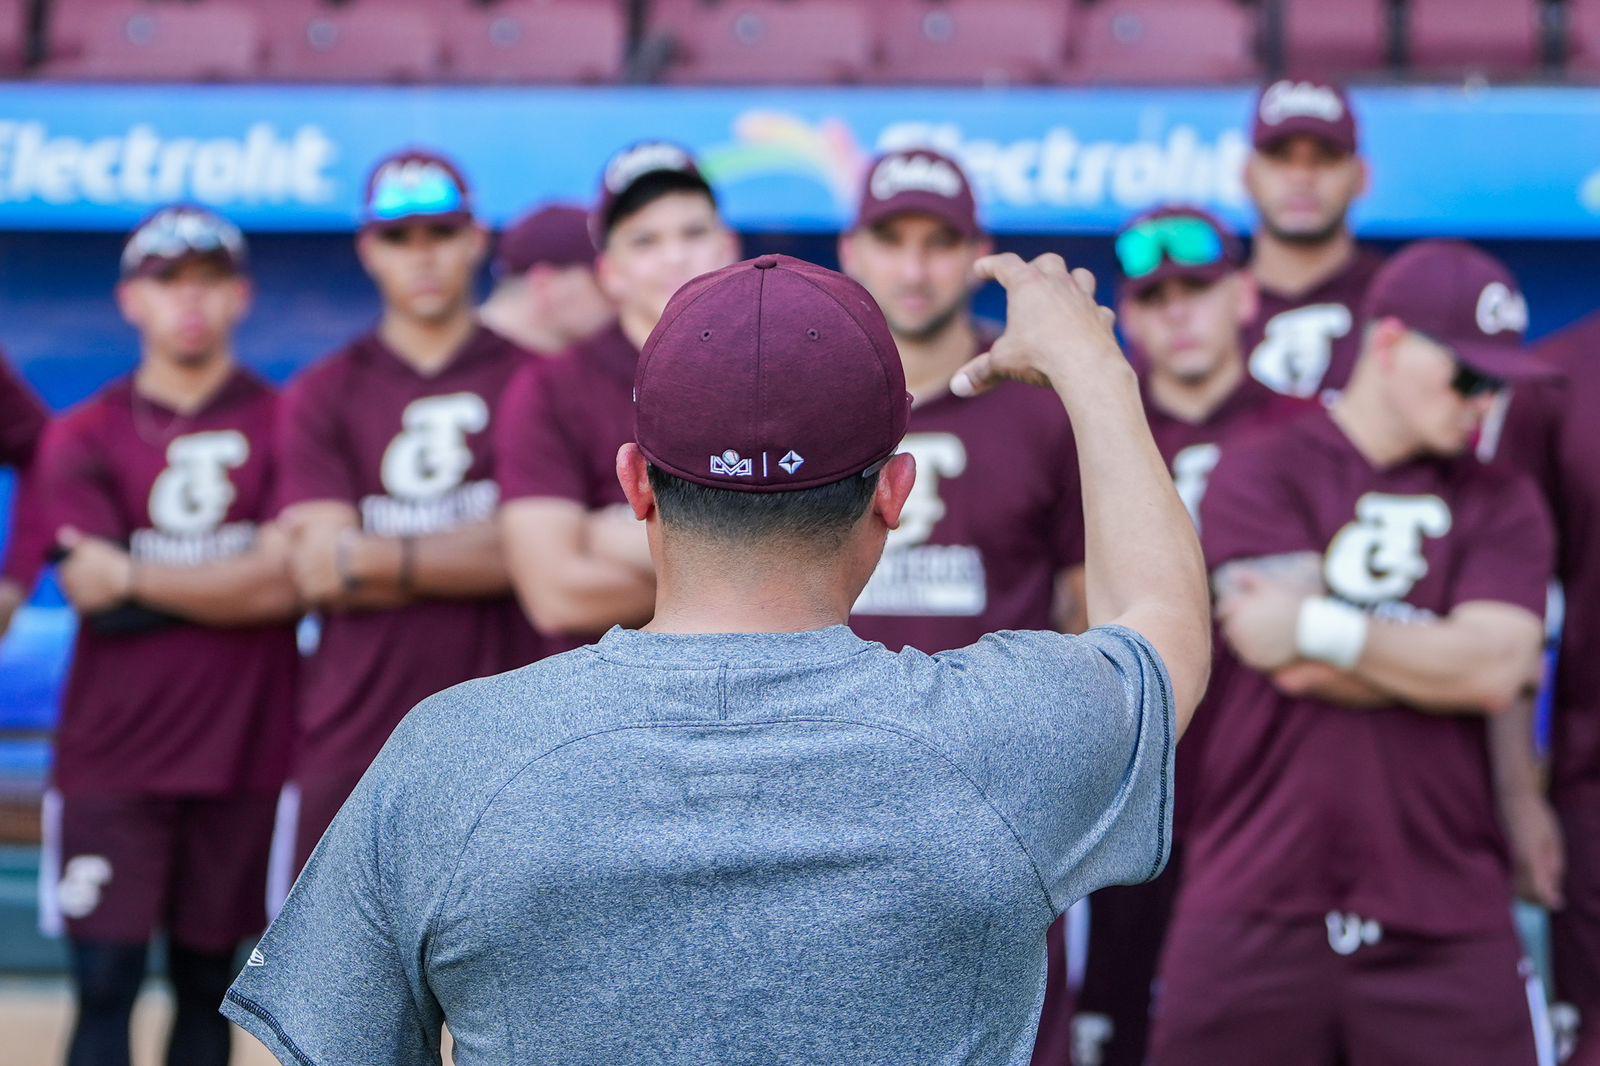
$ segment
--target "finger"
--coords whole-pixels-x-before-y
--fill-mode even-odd
[[[1114,329],[1117,318],[1115,311],[1108,307],[1101,307],[1097,310],[1102,323],[1109,329]]]
[[[974,264],[973,272],[976,277],[982,280],[994,280],[1009,290],[1033,273],[1025,262],[1014,253],[1007,252],[982,257]]]
[[[985,352],[967,363],[953,376],[950,386],[952,394],[964,398],[974,397],[988,390],[993,385],[993,357],[990,352]]]
[[[1043,273],[1054,275],[1064,275],[1068,273],[1066,263],[1063,257],[1057,253],[1049,252],[1040,255],[1031,260],[1031,265]]]
[[[83,543],[86,538],[78,529],[70,525],[61,527],[57,533],[57,543],[64,550],[71,551]]]
[[[1071,271],[1071,277],[1081,291],[1092,300],[1097,292],[1097,282],[1093,273],[1085,268],[1079,267]]]

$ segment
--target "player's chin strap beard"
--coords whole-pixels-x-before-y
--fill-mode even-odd
[[[1308,232],[1296,232],[1284,231],[1273,225],[1263,217],[1263,224],[1273,237],[1283,243],[1300,247],[1311,248],[1326,244],[1334,240],[1341,232],[1345,225],[1345,216],[1341,213],[1334,221],[1319,229]]]
[[[916,343],[928,343],[937,339],[956,322],[966,309],[966,297],[955,302],[922,327],[911,331],[895,326],[893,331],[908,341]]]

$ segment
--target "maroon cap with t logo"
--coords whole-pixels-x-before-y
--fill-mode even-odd
[[[1282,79],[1265,86],[1257,97],[1251,140],[1257,149],[1268,149],[1292,136],[1306,135],[1321,141],[1342,154],[1354,153],[1358,146],[1356,120],[1348,97],[1341,87],[1325,82],[1302,79]]]
[[[775,492],[815,487],[877,470],[894,453],[906,431],[910,407],[902,364],[882,313],[864,288],[844,275],[785,256],[767,255],[698,277],[677,291],[643,349],[635,376],[635,439],[648,460],[663,471],[697,484],[740,491]]]
[[[981,236],[974,195],[967,177],[956,160],[930,149],[914,149],[888,153],[877,158],[869,167],[863,185],[855,229],[869,228],[889,218],[904,214],[925,214],[940,219],[966,238]]]
[[[1390,317],[1452,351],[1460,361],[1479,373],[1508,382],[1553,377],[1553,368],[1535,359],[1524,349],[1529,310],[1515,278],[1500,260],[1466,242],[1443,240],[1416,241],[1391,258],[1370,282],[1363,314],[1369,322]]]

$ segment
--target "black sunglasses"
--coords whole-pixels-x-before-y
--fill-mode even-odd
[[[1461,396],[1469,399],[1503,390],[1507,384],[1504,379],[1485,374],[1458,361],[1455,374],[1451,382],[1451,388]]]

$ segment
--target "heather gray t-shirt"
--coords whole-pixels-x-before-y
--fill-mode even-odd
[[[1047,926],[1076,899],[1104,885],[1144,881],[1162,869],[1169,847],[1175,726],[1168,677],[1152,646],[1128,629],[1102,628],[1081,637],[1006,631],[949,654],[891,653],[840,626],[801,634],[677,636],[614,629],[596,645],[448,690],[420,704],[401,724],[317,848],[283,910],[228,995],[222,1010],[294,1066],[438,1063],[441,1023],[449,1022],[458,1063],[1028,1063],[1044,987]]]

